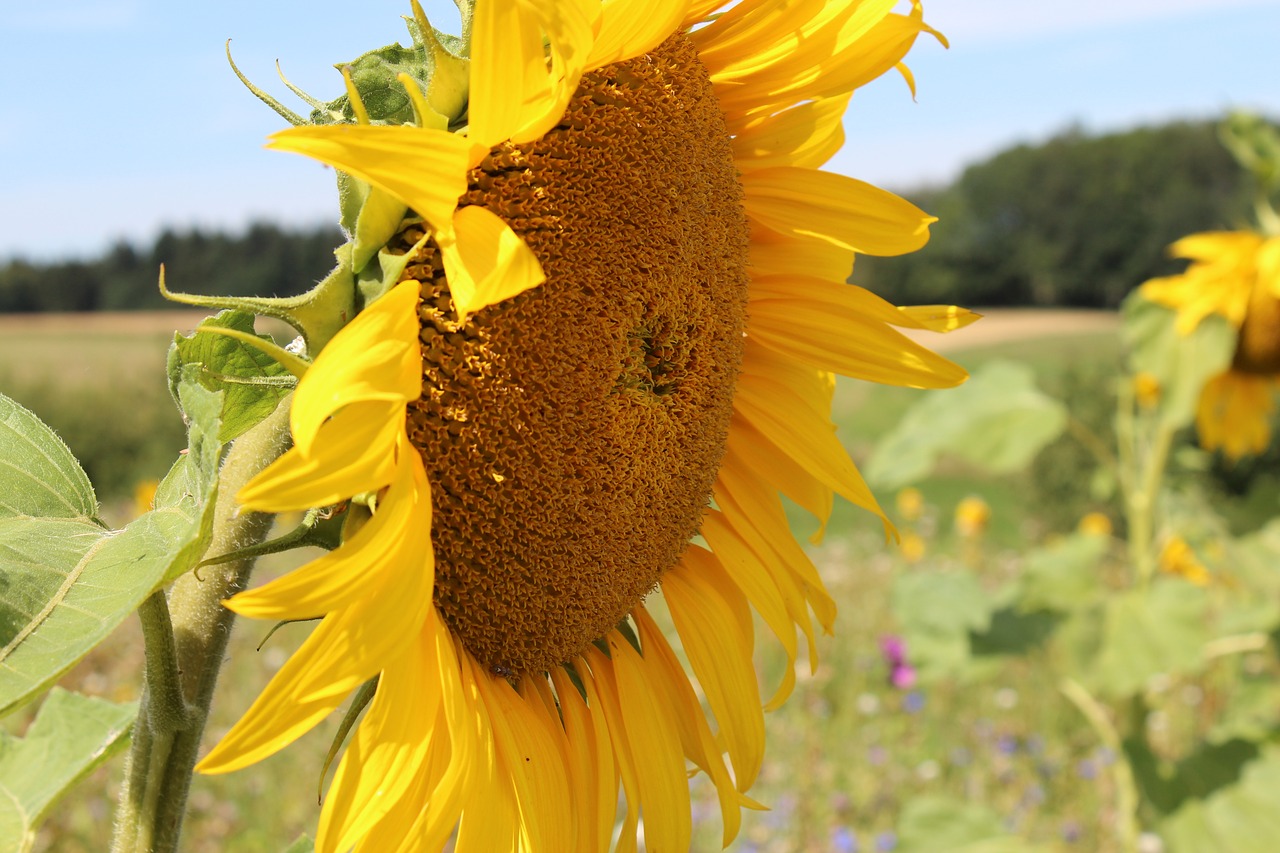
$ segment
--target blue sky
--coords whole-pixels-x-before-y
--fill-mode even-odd
[[[305,226],[337,218],[331,174],[301,157],[262,150],[261,142],[283,122],[242,88],[223,58],[223,42],[230,37],[238,65],[257,83],[292,104],[273,71],[276,58],[293,81],[324,100],[341,92],[341,79],[330,65],[394,40],[408,41],[399,16],[408,12],[407,0],[366,0],[358,4],[313,0],[303,5],[236,0],[192,4],[139,0],[64,0],[56,4],[0,4],[0,59],[9,70],[4,120],[0,122],[0,159],[6,174],[0,211],[0,257],[90,256],[117,239],[148,240],[166,225],[240,228],[254,218]],[[909,60],[919,83],[916,103],[896,74],[875,82],[855,95],[846,125],[850,142],[827,168],[894,188],[948,180],[970,163],[1015,142],[1041,140],[1075,123],[1091,130],[1110,130],[1181,117],[1214,117],[1235,106],[1280,114],[1280,0],[1075,0],[1071,3],[1029,3],[1024,0],[925,0],[926,19],[950,37],[950,51],[922,38]],[[456,11],[448,0],[423,3],[439,28],[456,32]]]

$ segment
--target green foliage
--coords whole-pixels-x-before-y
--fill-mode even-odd
[[[271,414],[297,382],[284,366],[261,350],[241,340],[217,334],[200,332],[212,328],[223,328],[254,335],[254,315],[237,311],[224,311],[202,322],[191,338],[176,333],[168,358],[170,392],[178,399],[180,385],[187,367],[194,367],[194,378],[206,389],[224,394],[220,440],[227,443]],[[270,336],[258,336],[269,342],[273,341]]]
[[[185,282],[198,282],[201,292],[227,296],[286,296],[306,292],[333,267],[333,251],[343,240],[341,233],[329,228],[292,232],[262,223],[251,226],[242,236],[194,231],[183,233],[165,230],[149,248],[119,243],[101,258],[88,261],[36,263],[17,258],[0,267],[0,312],[73,311],[115,311],[171,307],[156,290],[159,267],[164,264],[169,281],[182,290]]]
[[[135,705],[120,705],[54,688],[22,739],[0,734],[0,853],[27,853],[34,844],[36,827],[60,796],[124,745],[136,713]]]
[[[7,713],[40,692],[100,642],[162,584],[195,566],[210,538],[221,446],[217,439],[222,398],[189,380],[180,391],[189,426],[190,451],[181,457],[156,493],[155,508],[119,531],[109,531],[96,519],[97,504],[83,470],[50,430],[7,398],[0,397],[4,430],[0,431],[0,457],[10,461],[0,488],[0,576],[3,580],[0,636],[0,714]]]
[[[1149,277],[1170,273],[1179,266],[1167,260],[1166,246],[1188,233],[1236,226],[1250,210],[1249,182],[1219,143],[1215,122],[1175,123],[1092,138],[1075,129],[1039,145],[1021,145],[968,168],[956,183],[944,189],[909,194],[912,200],[940,218],[930,243],[917,253],[894,259],[860,258],[853,280],[898,303],[1116,307],[1130,290]]]
[[[1280,813],[1275,806],[1276,791],[1280,791],[1280,750],[1271,745],[1263,751],[1262,756],[1245,767],[1238,783],[1225,787],[1205,799],[1190,799],[1174,814],[1160,825],[1161,834],[1167,843],[1170,853],[1269,853],[1275,849],[1275,840],[1280,837]]]
[[[895,578],[890,605],[921,678],[925,682],[961,675],[970,659],[969,637],[971,632],[985,632],[990,625],[994,603],[974,575],[964,571],[904,574]]]
[[[904,853],[934,853],[945,850],[954,853],[1034,853],[1045,848],[1030,843],[1010,833],[1004,826],[999,816],[983,805],[962,802],[939,796],[923,796],[912,799],[905,804],[899,819],[898,849]]]
[[[1123,335],[1133,373],[1144,372],[1153,375],[1160,383],[1159,414],[1169,427],[1177,428],[1190,424],[1194,418],[1201,390],[1208,379],[1229,367],[1236,345],[1236,332],[1226,319],[1217,315],[1206,316],[1190,334],[1180,334],[1175,327],[1176,312],[1134,293],[1124,303]]]
[[[1046,444],[1056,438],[1066,426],[1067,413],[1061,404],[1036,390],[1033,372],[1026,365],[994,360],[986,364],[958,388],[933,392],[910,409],[896,428],[878,444],[864,470],[869,482],[888,490],[906,485],[928,475],[944,454],[956,456],[986,472],[1005,473],[1021,470]]]

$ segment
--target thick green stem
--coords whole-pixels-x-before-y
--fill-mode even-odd
[[[234,617],[220,602],[244,588],[254,563],[252,557],[187,574],[174,583],[167,602],[173,631],[162,631],[160,611],[154,600],[144,607],[148,675],[126,769],[126,778],[120,801],[113,853],[176,853],[192,774]],[[213,537],[207,553],[218,555],[256,545],[266,538],[274,516],[242,511],[233,498],[242,485],[276,459],[289,445],[287,400],[266,420],[239,438],[231,449],[219,475],[219,499],[215,514]],[[170,711],[175,698],[166,679],[177,675],[182,713],[176,720]],[[170,661],[176,661],[176,673],[170,669]]]
[[[1154,549],[1155,509],[1173,441],[1175,430],[1162,421],[1157,427],[1155,437],[1145,459],[1142,478],[1136,489],[1129,495],[1128,506],[1129,540],[1131,559],[1138,582],[1144,586],[1149,583],[1156,566],[1156,557]]]

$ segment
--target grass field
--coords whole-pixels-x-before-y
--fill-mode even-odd
[[[944,683],[904,690],[890,684],[878,641],[895,630],[888,599],[895,576],[967,563],[993,584],[1019,570],[1018,553],[1062,527],[1029,500],[1032,472],[992,479],[956,466],[920,485],[927,504],[918,528],[927,534],[928,552],[921,562],[910,563],[884,542],[876,519],[839,502],[824,542],[811,553],[842,610],[836,635],[821,641],[822,662],[812,674],[802,662],[797,690],[786,707],[768,717],[769,751],[760,781],[751,794],[773,809],[746,815],[737,851],[893,850],[902,806],[920,795],[946,794],[989,807],[1006,826],[1055,850],[1114,851],[1114,795],[1106,768],[1112,759],[1082,720],[1061,701],[1045,670],[1033,661],[1012,661],[978,684]],[[129,407],[158,421],[169,403],[163,384],[163,344],[189,317],[84,326],[75,320],[41,326],[0,318],[0,392],[11,393],[51,421],[66,416],[65,400],[128,381]],[[319,775],[337,720],[330,720],[280,755],[230,777],[198,777],[193,785],[184,850],[279,852],[301,832],[314,830]],[[988,335],[980,324],[956,335],[946,353],[971,369],[993,358],[1014,358],[1033,367],[1044,387],[1059,385],[1076,375],[1110,375],[1118,355],[1113,317],[1093,315],[1083,324],[1053,314],[995,316]],[[288,625],[256,651],[269,626],[241,621],[235,630],[207,738],[211,744],[233,722],[308,631],[308,625]],[[107,847],[119,757],[79,786],[42,833],[37,850],[94,853]],[[835,419],[856,460],[892,427],[921,392],[842,382],[835,396]],[[64,686],[120,700],[135,697],[142,653],[139,630],[132,621],[64,679]],[[958,500],[975,492],[993,508],[987,538],[961,545],[951,526]],[[696,850],[719,850],[719,828],[713,791],[695,779]],[[776,684],[780,658],[761,632],[760,672],[767,692]],[[101,483],[100,494],[114,496],[121,514],[132,483]],[[288,561],[265,565],[263,577],[288,569]],[[87,413],[90,424],[104,420],[100,411]]]

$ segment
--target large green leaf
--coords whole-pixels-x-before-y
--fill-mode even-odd
[[[1034,550],[1027,554],[1025,566],[1019,582],[1018,605],[1027,611],[1046,610],[1065,612],[1096,600],[1102,589],[1099,562],[1109,546],[1107,537],[1082,534],[1072,534],[1051,545]]]
[[[1046,849],[1009,833],[998,815],[982,804],[961,802],[944,796],[927,795],[914,798],[904,805],[898,820],[898,849],[902,853],[1011,853],[1032,853]]]
[[[1154,582],[1147,590],[1135,589],[1114,596],[1106,602],[1100,647],[1089,673],[1089,681],[1102,694],[1113,697],[1127,696],[1142,690],[1151,677],[1158,674],[1177,674],[1196,671],[1202,666],[1202,649],[1208,638],[1206,607],[1207,601],[1203,589],[1178,579]]]
[[[970,632],[985,632],[990,626],[992,612],[996,604],[973,575],[964,571],[903,574],[895,579],[891,595],[891,610],[906,642],[907,657],[924,681],[960,674],[971,657]]]
[[[0,395],[0,517],[33,516],[68,518],[89,518],[97,514],[97,502],[86,474],[61,439],[34,415],[4,395]]]
[[[1273,853],[1280,838],[1280,810],[1276,806],[1276,797],[1280,787],[1280,748],[1272,746],[1265,749],[1260,757],[1246,766],[1238,782],[1219,790],[1207,798],[1189,800],[1158,828],[1170,853]]]
[[[1236,331],[1226,319],[1217,315],[1209,315],[1188,335],[1180,335],[1175,328],[1176,312],[1172,309],[1145,299],[1136,291],[1124,301],[1122,336],[1127,347],[1132,371],[1149,373],[1159,381],[1161,390],[1159,409],[1161,418],[1170,426],[1181,427],[1192,422],[1202,387],[1209,379],[1229,366],[1235,349]]]
[[[58,798],[78,781],[102,763],[124,744],[136,713],[135,705],[120,705],[54,688],[24,737],[19,739],[0,732],[0,853],[24,853],[31,849],[38,824]]]
[[[156,507],[119,531],[107,531],[86,512],[72,517],[66,507],[87,508],[59,490],[48,492],[68,501],[46,499],[60,511],[46,515],[26,513],[0,517],[0,715],[5,714],[48,687],[132,613],[143,600],[167,580],[194,567],[210,540],[220,446],[217,439],[222,396],[185,381],[180,390],[189,425],[189,451],[180,458],[157,492]],[[23,452],[7,457],[9,464],[27,479],[49,470],[48,456]],[[28,427],[32,446],[47,446],[53,433],[29,415],[39,429]],[[42,510],[6,493],[0,499],[7,505]]]
[[[202,331],[211,328],[228,328],[250,335],[255,334],[253,314],[228,310],[203,321],[191,337],[176,334],[168,357],[171,389],[177,399],[179,385],[185,375],[195,378],[205,389],[224,392],[220,440],[225,442],[237,437],[272,413],[279,403],[295,386],[296,380],[281,364],[263,351],[235,338]],[[183,373],[191,364],[197,368],[195,374]],[[264,340],[271,341],[270,336],[261,335]]]
[[[1036,389],[1033,374],[1028,366],[1006,361],[992,361],[980,368],[963,386],[929,394],[907,411],[900,423],[876,446],[863,473],[872,484],[889,490],[925,478],[943,455],[953,455],[991,473],[1008,473],[1022,469],[1044,447],[1060,435],[1068,420],[1064,406]]]

